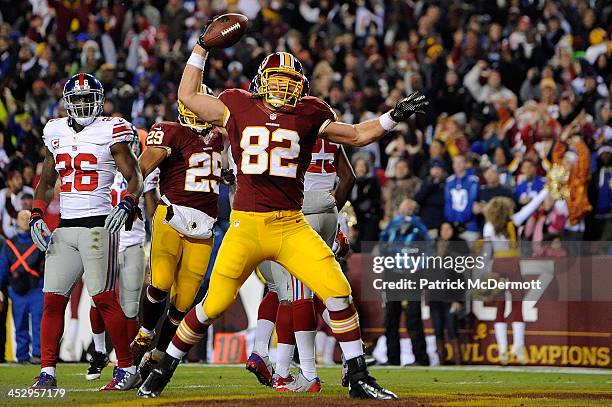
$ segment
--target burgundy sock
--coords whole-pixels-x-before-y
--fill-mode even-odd
[[[65,311],[69,298],[64,296],[52,293],[45,293],[40,335],[41,343],[41,367],[55,367],[58,359],[60,341],[64,328],[64,317]]]
[[[130,340],[128,339],[127,324],[126,318],[117,300],[113,291],[106,291],[92,297],[96,306],[101,314],[105,324],[106,330],[110,337],[116,352],[119,367],[121,368],[133,366],[133,361],[132,354],[130,350]]]

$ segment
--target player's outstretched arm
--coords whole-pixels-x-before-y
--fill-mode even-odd
[[[334,194],[338,210],[342,209],[347,201],[355,183],[356,177],[352,166],[346,155],[344,148],[341,145],[338,152],[336,168],[338,176],[340,180],[335,190]]]
[[[204,67],[208,52],[199,45],[195,45],[191,55],[188,60],[186,65],[179,85],[178,94],[178,98],[184,105],[201,119],[207,122],[220,126],[225,126],[227,118],[229,117],[229,111],[223,102],[216,97],[198,93],[201,86]]]
[[[397,103],[393,109],[376,119],[369,120],[355,125],[351,125],[340,122],[331,122],[321,131],[320,136],[337,143],[358,147],[367,145],[383,137],[386,133],[394,128],[399,122],[404,121],[416,113],[424,113],[424,108],[429,104],[423,95],[418,92],[414,92],[407,97]]]
[[[32,238],[34,242],[41,251],[46,251],[48,244],[48,240],[51,234],[49,229],[43,219],[44,214],[50,200],[50,193],[55,187],[58,175],[55,169],[55,161],[52,153],[45,147],[45,156],[40,179],[35,191],[30,220],[30,229]]]

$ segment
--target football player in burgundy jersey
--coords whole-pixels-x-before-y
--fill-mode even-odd
[[[227,128],[230,151],[237,168],[237,188],[230,220],[230,228],[225,236],[212,272],[208,296],[191,310],[182,322],[159,365],[139,389],[139,396],[157,397],[169,381],[181,358],[202,336],[208,325],[228,308],[234,300],[242,284],[258,264],[265,260],[278,262],[323,300],[328,310],[333,333],[337,338],[348,364],[349,393],[352,398],[395,399],[396,395],[380,386],[367,370],[362,345],[357,312],[350,296],[351,288],[331,250],[306,221],[301,210],[304,192],[304,174],[310,162],[313,147],[319,136],[340,144],[364,146],[381,138],[399,122],[422,110],[427,104],[423,95],[415,93],[400,101],[394,108],[379,118],[353,125],[337,122],[334,113],[328,105],[316,97],[307,96],[308,86],[301,64],[293,55],[283,52],[274,53],[265,58],[258,69],[254,94],[236,88],[226,90],[218,98],[198,93],[207,53],[205,41],[201,37],[186,65],[179,88],[179,99],[202,120]]]
[[[216,219],[224,144],[224,131],[199,119],[179,101],[179,122],[161,122],[153,125],[146,139],[147,148],[139,159],[141,169],[145,177],[156,168],[160,169],[159,182],[161,196],[153,220],[150,263],[151,267],[151,283],[147,288],[143,303],[143,316],[140,329],[132,344],[135,363],[140,364],[140,375],[146,378],[165,350],[174,335],[179,324],[193,303],[206,271],[213,246],[213,227]],[[170,305],[159,333],[156,348],[143,359],[155,335],[154,329],[165,309],[168,296]],[[201,85],[200,94],[213,95],[209,88]]]
[[[262,384],[270,386],[279,391],[304,392],[320,392],[321,384],[316,372],[315,359],[315,334],[317,323],[312,291],[277,263],[267,261],[259,265],[258,269],[266,280],[269,291],[260,304],[253,351],[246,363],[246,368],[255,375]],[[345,204],[355,181],[355,174],[342,146],[319,137],[313,150],[310,164],[305,174],[303,212],[308,223],[321,237],[329,247],[333,246],[338,230],[338,212]],[[276,357],[276,370],[273,369],[268,356],[268,347],[275,324],[278,338]],[[296,345],[300,361],[300,372],[295,378],[288,372]],[[323,312],[324,307],[318,300],[316,308]],[[324,319],[329,320],[326,313]]]
[[[119,231],[125,224],[128,230],[137,211],[138,200],[143,190],[143,180],[135,157],[129,145],[134,136],[132,126],[120,117],[100,117],[104,100],[104,90],[100,82],[90,74],[78,73],[66,82],[63,93],[69,117],[50,120],[44,127],[45,156],[40,181],[36,188],[30,224],[33,239],[41,250],[45,252],[44,307],[41,330],[41,372],[32,388],[49,388],[57,386],[55,375],[60,341],[64,326],[64,314],[71,290],[82,276],[88,292],[101,314],[117,355],[118,367],[112,381],[99,390],[128,390],[140,382],[129,347],[126,318],[115,296],[114,287],[117,274]],[[54,189],[58,174],[61,180],[60,197],[60,223],[52,235],[43,219],[49,198],[48,192]],[[111,202],[111,188],[117,167],[127,181],[126,196],[113,208]]]

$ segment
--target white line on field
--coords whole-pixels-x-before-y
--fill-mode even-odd
[[[375,370],[381,369],[390,370],[405,370],[403,371],[418,370],[447,371],[472,371],[495,372],[515,372],[538,373],[557,373],[580,374],[612,375],[612,369],[569,367],[543,366],[492,366],[484,365],[462,366],[412,366],[408,367],[402,366],[379,366],[375,365],[368,368]],[[188,363],[180,366],[192,368],[224,368],[228,367],[245,369],[243,364],[206,365],[194,363]],[[341,365],[333,366],[323,366],[317,368],[321,369],[339,369]]]

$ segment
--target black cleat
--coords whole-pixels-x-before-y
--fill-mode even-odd
[[[349,390],[349,395],[351,398],[364,399],[387,400],[394,400],[399,398],[394,393],[380,386],[376,381],[369,373],[366,366],[366,362],[364,356],[359,356],[359,357],[351,359],[347,361],[348,368]]]
[[[101,375],[102,370],[108,365],[109,361],[108,355],[106,353],[102,353],[94,351],[91,358],[90,365],[87,371],[86,375],[86,379],[90,381],[98,379]]]
[[[155,355],[155,350],[150,352],[146,353],[140,365],[139,370],[140,375],[144,383],[155,367],[158,367],[160,361],[159,357]]]
[[[171,379],[176,368],[181,361],[165,354],[164,355],[158,365],[154,368],[145,381],[138,390],[138,396],[146,398],[158,398]]]

